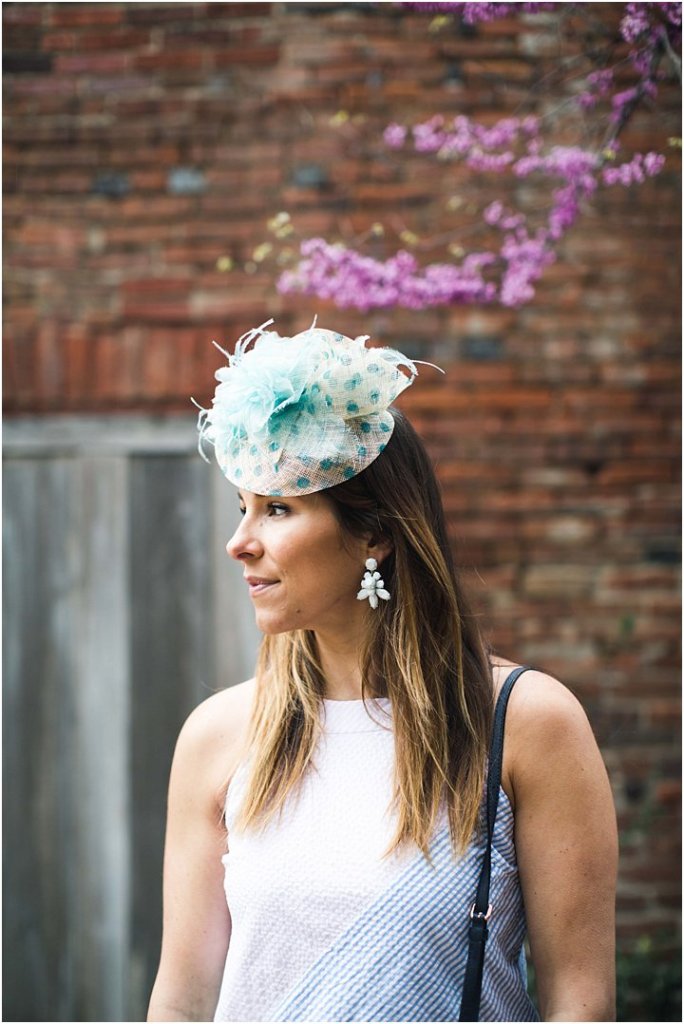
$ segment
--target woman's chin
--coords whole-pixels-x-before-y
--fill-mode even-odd
[[[282,633],[291,631],[300,627],[273,616],[257,614],[255,619],[258,630],[265,636],[274,636]]]

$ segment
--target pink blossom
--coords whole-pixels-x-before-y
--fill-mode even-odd
[[[311,239],[301,245],[302,260],[296,270],[284,273],[277,284],[281,293],[298,292],[333,300],[340,306],[362,310],[392,306],[418,309],[450,302],[491,302],[496,294],[496,286],[484,280],[481,271],[495,259],[490,253],[472,254],[460,268],[449,264],[435,264],[419,269],[414,256],[402,250],[384,262],[367,257],[345,247],[328,245],[323,239]]]
[[[493,226],[499,222],[503,213],[503,205],[500,201],[496,200],[489,205],[484,211],[483,218],[486,223]]]
[[[473,149],[468,155],[466,159],[467,165],[475,170],[486,171],[501,172],[515,160],[513,152],[506,152],[499,154],[487,154],[478,149]]]
[[[665,164],[665,159],[664,155],[653,152],[648,152],[644,158],[644,168],[648,176],[654,176],[658,174]]]
[[[383,134],[383,138],[386,145],[391,148],[400,148],[404,144],[407,134],[407,127],[394,123],[386,127]]]
[[[548,238],[543,230],[531,238],[524,229],[515,236],[506,235],[501,251],[501,255],[506,263],[500,286],[500,300],[503,306],[518,307],[534,297],[533,285],[542,274],[545,267],[555,260],[555,254],[548,244]]]
[[[613,85],[614,77],[612,69],[607,69],[603,68],[590,73],[587,77],[588,84],[601,96],[605,96]]]
[[[649,5],[645,3],[628,3],[625,8],[626,12],[621,21],[620,26],[621,35],[624,40],[629,43],[635,43],[649,28],[649,20],[647,14],[647,8]]]
[[[474,24],[478,22],[487,22],[519,13],[521,9],[525,13],[533,14],[546,10],[552,10],[557,7],[557,3],[545,3],[541,2],[533,3],[501,3],[479,2],[466,3],[448,2],[440,3],[414,2],[412,3],[401,3],[403,7],[419,12],[435,14],[452,13],[460,15],[465,24]]]
[[[508,165],[513,157],[508,155],[509,149],[505,153],[493,152],[516,144],[523,135],[528,139],[528,146],[536,138],[538,131],[538,120],[530,116],[523,118],[503,118],[490,127],[483,126],[463,115],[453,118],[451,125],[447,125],[441,116],[435,117],[414,126],[412,130],[415,149],[420,152],[439,152],[476,155],[476,159],[489,154],[496,156],[499,166]],[[399,126],[391,125],[392,134],[389,140],[393,139]]]
[[[637,90],[635,86],[628,89],[614,94],[611,101],[613,107],[616,111],[619,110],[634,99],[637,94]]]
[[[587,75],[587,84],[588,88],[577,97],[577,101],[580,107],[586,110],[591,109],[595,106],[599,99],[606,97],[613,85],[614,81],[612,69],[599,69]]]
[[[599,162],[595,153],[580,147],[560,146],[554,146],[547,155],[533,154],[520,158],[513,167],[514,173],[519,177],[526,177],[538,170],[547,174],[575,181],[585,178],[593,172]]]
[[[647,178],[657,175],[662,169],[665,163],[665,156],[654,152],[650,152],[644,155],[640,153],[635,154],[631,161],[615,166],[608,167],[603,170],[601,175],[603,183],[607,185],[620,185],[628,187],[634,184],[642,184]]]

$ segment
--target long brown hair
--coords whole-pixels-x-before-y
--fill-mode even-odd
[[[391,699],[395,740],[395,799],[398,821],[391,849],[411,840],[426,854],[443,800],[447,807],[452,844],[458,853],[465,849],[478,822],[493,704],[493,688],[487,650],[469,607],[453,563],[438,484],[423,444],[405,416],[393,407],[394,430],[383,453],[360,474],[321,493],[330,500],[345,535],[391,539],[393,552],[381,563],[382,576],[392,597],[369,616],[369,631],[360,659],[364,697],[385,696]],[[237,823],[243,827],[269,819],[280,809],[310,763],[320,729],[320,704],[324,686],[313,631],[302,630],[264,637],[257,666],[257,693],[250,737],[252,768],[250,785]]]

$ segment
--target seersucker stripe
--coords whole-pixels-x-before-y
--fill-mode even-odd
[[[272,1015],[274,1021],[452,1021],[458,1019],[464,972],[468,915],[479,873],[484,837],[473,843],[460,861],[454,860],[448,829],[442,828],[431,846],[432,866],[420,854],[313,965]],[[513,813],[504,791],[494,833],[491,896],[494,908],[486,953],[480,1019],[494,1021],[533,1021],[539,1018],[527,994],[522,943],[526,927],[513,846]]]
[[[394,914],[405,900],[405,892],[408,887],[414,896],[413,905],[422,905],[422,913],[412,920],[413,934],[427,921],[432,921],[433,909],[429,902],[423,898],[431,869],[421,857],[412,866],[385,897],[380,899],[368,912],[367,926],[384,929],[386,916]],[[351,958],[332,979],[328,974],[328,983],[334,983],[339,990],[353,983],[356,974],[354,989],[357,1003],[364,993],[359,983],[357,965]],[[433,846],[431,851],[433,864],[436,871],[443,870],[450,855],[448,836],[445,831]],[[394,961],[405,938],[399,930],[389,933],[385,932],[383,954],[389,962]],[[308,995],[317,985],[315,967],[308,981],[308,991],[303,991],[296,1005],[301,1002],[301,996]],[[354,931],[360,922],[339,941],[338,948],[348,947]],[[325,971],[333,950],[324,955],[318,965]],[[426,875],[421,884],[416,876]],[[366,988],[371,988],[371,978],[366,981]],[[411,994],[405,990],[399,994],[406,997]],[[404,907],[405,914],[410,908]],[[416,954],[416,962],[421,958]]]
[[[425,876],[421,885],[417,886],[415,877],[404,877],[403,882],[404,886],[413,883],[412,890],[415,904],[422,905],[422,915],[413,921],[413,933],[420,929],[426,919],[434,924],[430,902],[425,898],[427,885],[430,881],[431,870],[424,862],[416,865],[419,873]],[[352,1019],[351,1015],[357,1016],[362,1010],[362,1004],[368,997],[368,989],[372,988],[372,977],[367,979],[365,990],[360,988],[357,973],[356,983],[352,988],[353,996],[350,1000],[345,1019]],[[335,999],[339,1000],[339,989],[344,989],[353,981],[352,976],[355,972],[355,964],[351,959],[346,965],[346,969],[339,971],[335,979],[327,973],[328,983],[335,982],[338,993]],[[450,853],[445,834],[433,848],[433,862],[437,871],[444,870],[446,854]],[[398,949],[403,939],[402,934],[394,932],[389,942],[386,934],[384,952],[389,962],[393,962],[396,970]],[[397,994],[403,996],[395,1009],[395,1013],[403,1019],[410,1019],[413,1009],[410,990],[404,988]],[[396,908],[396,904],[401,904],[400,893],[395,891],[385,905],[376,906],[376,926],[384,927],[382,912],[388,910],[392,913]],[[414,948],[414,966],[420,969],[423,965],[419,945]],[[330,1013],[334,1009],[333,1000],[329,999],[326,1012]],[[309,991],[316,983],[316,979],[313,975],[309,984]],[[406,873],[411,876],[416,876],[416,868]],[[372,942],[372,931],[369,937]]]

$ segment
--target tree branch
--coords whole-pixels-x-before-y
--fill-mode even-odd
[[[635,89],[634,96],[623,105],[616,123],[609,128],[601,147],[602,152],[611,149],[617,140],[636,109],[646,95],[648,85],[654,82],[657,69],[664,51],[662,37],[654,48],[648,71],[641,79]]]
[[[681,84],[682,80],[682,63],[680,58],[673,48],[666,29],[663,29],[663,37],[664,47],[668,57]]]

